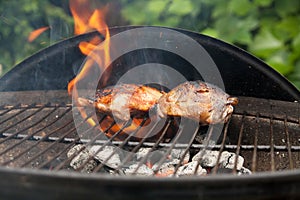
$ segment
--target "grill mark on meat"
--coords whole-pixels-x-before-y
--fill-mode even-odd
[[[143,114],[151,109],[153,109],[161,117],[173,116],[178,117],[186,117],[197,121],[203,125],[222,123],[227,122],[233,111],[233,106],[238,103],[238,98],[230,96],[221,89],[214,85],[199,80],[197,81],[189,81],[179,85],[167,93],[165,93],[149,86],[129,84],[122,84],[101,89],[96,92],[95,102],[81,98],[78,99],[79,103],[84,106],[91,105],[95,107],[98,112],[103,112],[112,115],[120,120],[128,121],[132,115],[136,115],[137,118],[142,111]]]
[[[198,80],[199,81],[192,81],[183,83],[179,85],[167,93],[163,95],[158,101],[156,105],[157,112],[161,117],[172,116],[179,116],[189,118],[194,120],[199,121],[200,124],[204,125],[220,123],[224,123],[227,122],[233,111],[233,105],[236,105],[238,103],[238,99],[235,97],[231,97],[226,93],[218,87],[208,83],[203,82]]]
[[[94,102],[88,101],[83,98],[78,99],[79,104],[83,106],[94,106],[98,112],[101,112],[112,115],[120,120],[126,121],[129,120],[131,115],[138,115],[142,112],[148,112],[152,106],[157,103],[158,99],[162,96],[163,92],[151,87],[142,85],[126,84],[119,84],[121,85],[112,86],[102,89],[96,90],[95,100]]]

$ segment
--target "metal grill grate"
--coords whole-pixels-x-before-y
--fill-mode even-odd
[[[175,149],[180,150],[179,162],[175,166],[171,175],[175,176],[188,154],[194,155],[200,152],[199,157],[203,157],[207,149],[218,151],[216,164],[220,161],[222,152],[227,151],[243,156],[245,160],[244,166],[248,168],[253,172],[267,171],[290,170],[300,168],[300,136],[299,103],[272,101],[243,97],[230,122],[225,125],[222,136],[217,143],[212,145],[209,141],[215,127],[210,127],[203,143],[196,139],[205,127],[194,130],[192,136],[188,142],[182,143],[178,140],[183,132],[179,126],[178,134],[169,143],[163,138],[172,127],[173,118],[168,119],[159,138],[154,141],[140,140],[131,140],[130,135],[121,141],[116,139],[119,134],[132,123],[132,120],[125,123],[105,141],[102,136],[107,135],[116,122],[111,121],[100,134],[97,126],[87,126],[86,122],[90,115],[80,123],[76,128],[84,127],[87,133],[94,133],[94,137],[86,139],[78,136],[73,119],[72,104],[40,104],[16,105],[12,106],[6,105],[1,106],[0,111],[0,165],[5,167],[46,169],[55,171],[62,170],[82,171],[93,163],[93,168],[88,172],[99,173],[123,174],[124,167],[128,167],[136,153],[144,147],[148,152],[136,163],[136,167],[132,170],[131,175],[138,174],[139,169],[150,159],[154,150],[163,149],[155,162],[156,166],[151,175],[158,175],[160,167],[165,163]],[[85,152],[87,147],[98,146],[94,154],[89,154],[75,169],[69,166],[71,161],[81,153]],[[124,155],[119,164],[114,167],[106,165],[119,153],[118,149],[126,149],[129,154]],[[112,149],[102,161],[96,160],[94,155],[111,146],[118,146]],[[234,159],[234,166],[231,173],[237,173],[238,155]],[[147,118],[140,121],[140,125],[132,132],[132,136],[143,126]],[[219,164],[209,172],[213,174],[220,173]],[[68,156],[68,152],[78,144],[76,151]],[[109,118],[105,115],[99,120],[100,124]],[[195,174],[200,164],[200,158],[195,168]]]

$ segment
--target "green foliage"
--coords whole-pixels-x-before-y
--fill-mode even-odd
[[[300,89],[300,0],[294,0],[285,1],[279,0],[206,0],[168,0],[153,0],[149,1],[143,0],[136,1],[128,0],[121,0],[123,7],[122,15],[130,24],[141,25],[159,25],[189,29],[221,39],[229,43],[239,46],[262,59],[275,69],[290,79]]]
[[[300,0],[291,0],[287,1],[281,0],[117,0],[111,1],[105,0],[97,0],[102,3],[109,2],[118,5],[114,8],[119,8],[121,13],[112,13],[110,17],[118,17],[121,19],[114,19],[114,25],[154,25],[183,28],[212,36],[238,46],[261,58],[271,66],[285,76],[300,88]],[[73,22],[68,7],[68,0],[57,1],[55,0],[0,0],[0,62],[4,67],[4,71],[6,71],[26,57],[36,52],[36,51],[62,39],[69,37],[73,34]],[[30,32],[44,26],[52,27],[31,43],[26,40]]]
[[[0,3],[0,63],[2,66],[3,74],[16,64],[40,49],[50,45],[52,43],[62,39],[71,35],[70,27],[73,30],[72,26],[65,26],[65,21],[72,25],[72,19],[62,8],[55,6],[48,1],[34,0],[24,0],[20,1],[16,0],[2,0]],[[50,26],[50,29],[40,35],[36,40],[31,43],[27,39],[30,33],[34,30],[46,26]],[[56,31],[52,31],[54,28]]]

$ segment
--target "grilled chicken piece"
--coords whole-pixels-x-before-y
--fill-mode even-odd
[[[149,111],[152,106],[157,103],[158,100],[162,95],[164,93],[154,88],[142,85],[126,84],[122,84],[113,86],[98,90],[97,89],[95,101],[88,100],[83,98],[78,98],[78,103],[83,106],[87,106],[91,105],[95,107],[97,111],[107,113],[112,115],[117,119],[126,121],[129,120],[132,114],[136,114],[141,112],[145,112]]]
[[[220,123],[224,123],[228,121],[233,111],[233,105],[236,105],[238,103],[238,99],[235,97],[231,97],[219,88],[211,84],[205,83],[201,81],[192,81],[190,82],[186,82],[179,85],[161,97],[156,105],[157,111],[160,117],[173,116],[178,116],[190,118],[200,122],[200,124],[204,125]]]

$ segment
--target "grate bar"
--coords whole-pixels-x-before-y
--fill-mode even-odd
[[[154,171],[153,169],[155,175],[156,174],[157,174],[159,170],[159,169],[167,158],[169,154],[170,154],[172,149],[174,149],[174,148],[176,144],[183,132],[183,127],[179,127],[179,130],[177,134],[171,144],[166,151],[166,152],[162,158],[158,161],[156,165],[157,165],[157,167]]]
[[[210,146],[210,141],[212,136],[213,130],[213,126],[210,126],[208,132],[207,138],[204,141],[203,149],[201,149],[201,154],[200,152],[199,159],[197,161],[197,166],[195,167],[194,174],[196,175],[198,170],[200,166],[200,161],[203,157],[205,153],[206,150],[211,148],[209,148]]]
[[[240,152],[242,140],[244,129],[244,121],[245,115],[243,115],[242,122],[239,133],[238,141],[236,151],[236,155],[240,155]],[[235,156],[235,158],[233,172],[235,175],[237,172],[237,166],[238,160],[238,156]]]
[[[81,138],[78,137],[69,144],[68,145],[68,149],[67,147],[53,158],[52,160],[56,158],[64,153],[75,144],[80,141],[81,141]],[[68,163],[77,155],[74,155],[69,158],[65,159],[64,162],[62,162],[56,166],[53,170],[57,170],[56,171],[60,169]],[[99,126],[95,125],[86,130],[85,131],[83,134],[89,133],[98,127]],[[91,118],[91,115],[88,115],[79,125],[79,126],[84,124],[85,122]],[[105,116],[101,116],[103,117],[99,120],[101,121],[104,120]],[[45,165],[51,162],[52,161],[48,161],[43,164]],[[78,153],[82,151],[84,149],[81,149]],[[94,140],[90,140],[91,143]],[[57,143],[61,141],[60,139]],[[94,137],[96,138],[99,136]],[[63,139],[62,137],[61,139]]]
[[[49,136],[66,127],[60,127],[54,130],[55,131],[50,132],[44,136],[27,135],[23,135],[23,139],[22,137],[21,142],[22,142],[29,139],[30,138],[34,137],[38,137],[38,140],[36,140],[37,142],[32,145],[21,152],[17,155],[16,155],[11,159],[8,161],[4,163],[1,164],[3,165],[7,165],[7,164],[16,160],[21,157],[21,156],[25,154],[35,147],[39,145],[41,142],[46,141]],[[72,123],[74,121],[72,120],[65,124],[66,126]],[[61,117],[64,116],[63,114]],[[52,122],[54,123],[57,121]]]
[[[184,152],[181,157],[179,162],[176,166],[174,171],[173,176],[175,176],[178,170],[181,165],[181,162],[182,164],[185,157],[189,151],[190,147],[192,144],[194,140],[194,139],[196,136],[200,127],[201,126],[197,126],[197,127],[194,132],[187,146],[184,151]]]
[[[74,145],[81,142],[81,140],[78,136],[78,138],[76,138],[70,143],[61,151],[54,157],[53,156],[52,160],[47,161],[42,164],[42,166],[44,166],[50,163],[55,159],[65,153]],[[64,168],[62,167],[66,165],[77,155],[75,155],[71,156],[72,157],[66,159],[62,162],[56,166],[55,167],[53,170],[57,171],[62,168]],[[88,132],[93,130],[98,126],[94,126],[89,129],[85,131]],[[80,149],[78,153],[82,151],[83,149],[84,148]],[[60,142],[58,139],[57,143]]]
[[[55,145],[60,142],[63,138],[71,133],[72,133],[77,130],[75,129],[77,128],[73,128],[71,129],[56,140],[55,142],[51,143],[52,144],[47,147],[49,148],[46,148],[41,151],[34,156],[30,159],[25,162],[22,166],[23,167],[27,165],[31,162],[36,159],[43,154],[53,147]],[[75,137],[74,142],[76,139]]]
[[[271,164],[271,171],[275,171],[275,158],[274,143],[274,138],[273,123],[273,119],[271,116],[270,121],[270,150],[271,162],[270,160]]]
[[[227,138],[228,129],[230,121],[226,123],[225,126],[224,130],[223,135],[222,141],[220,146],[218,155],[216,163],[219,163],[221,158],[221,155],[225,147],[225,143]],[[212,172],[214,175],[218,173],[217,172],[219,167],[219,165],[216,165],[212,171]],[[240,149],[241,147],[243,145],[240,145]]]
[[[290,169],[294,169],[292,157],[291,148],[290,140],[290,136],[287,125],[286,126],[287,120],[285,117],[284,125],[284,129],[286,137],[287,145],[288,152],[289,164]]]
[[[13,145],[12,145],[8,148],[0,152],[0,156],[4,154],[10,150],[14,148],[35,135],[48,127],[52,125],[67,114],[71,109],[70,107],[68,110],[59,116],[54,119],[56,120],[54,120],[48,124],[42,127],[31,134],[28,135],[23,138],[19,141]],[[8,164],[8,163],[13,161],[20,157],[20,156],[24,154],[29,150],[31,149],[39,143],[35,143],[34,145],[24,150],[12,159],[5,163],[3,164]],[[42,121],[53,113],[54,113],[56,109],[54,109],[42,118],[41,119],[38,123],[41,121]],[[44,138],[51,135],[56,131],[62,129],[60,128],[59,128],[52,132],[51,132],[44,136]],[[42,137],[40,141],[44,140],[43,139]],[[69,124],[73,121],[71,121],[67,124]]]
[[[176,176],[178,170],[183,164],[185,157],[189,153],[191,157],[200,151],[201,155],[196,168],[193,172],[197,174],[198,169],[201,165],[200,161],[203,157],[206,150],[211,150],[218,151],[216,155],[216,163],[220,162],[222,152],[226,150],[233,152],[237,155],[241,154],[250,160],[252,172],[264,170],[262,166],[257,166],[261,160],[268,159],[266,169],[273,171],[284,169],[284,166],[275,162],[281,162],[291,169],[299,167],[297,162],[294,163],[295,152],[300,153],[300,146],[292,139],[297,137],[297,128],[300,123],[300,115],[296,114],[297,120],[288,116],[281,118],[281,114],[267,116],[266,113],[253,115],[253,113],[234,113],[233,118],[234,122],[226,123],[223,128],[221,142],[217,144],[209,138],[214,137],[213,133],[219,126],[209,126],[208,132],[204,141],[200,144],[195,142],[194,138],[200,133],[203,127],[190,128],[188,132],[192,136],[183,142],[180,142],[186,131],[185,127],[179,127],[177,134],[169,143],[164,138],[172,128],[172,118],[168,118],[164,125],[159,138],[153,142],[146,140],[154,130],[155,125],[139,140],[132,140],[144,125],[148,119],[146,116],[141,122],[137,123],[132,132],[124,140],[122,133],[127,127],[133,124],[132,119],[119,125],[118,130],[113,132],[116,122],[110,119],[108,115],[103,115],[98,124],[86,130],[86,133],[92,133],[93,138],[79,138],[72,120],[66,120],[65,116],[71,115],[72,106],[47,104],[43,105],[34,105],[5,106],[0,109],[5,109],[0,116],[10,115],[0,122],[2,129],[0,133],[0,144],[6,143],[11,145],[1,145],[2,150],[0,154],[4,160],[0,162],[4,166],[14,166],[11,164],[16,164],[21,167],[33,167],[39,169],[50,169],[55,171],[63,169],[71,169],[70,162],[81,152],[90,145],[101,145],[93,155],[88,155],[87,161],[77,168],[71,170],[81,171],[90,160],[94,159],[98,163],[91,172],[101,172],[109,170],[112,173],[122,174],[124,167],[128,166],[133,167],[131,160],[137,162],[136,167],[131,174],[138,175],[141,168],[147,161],[152,159],[151,152],[157,149],[163,149],[160,156],[155,164],[156,168],[151,168],[156,176],[161,176],[160,166],[162,167],[170,157],[173,149],[181,149],[180,154],[176,162],[173,166],[174,171],[171,175]],[[120,163],[117,167],[112,169],[106,164],[113,156],[118,154],[118,148],[126,148],[132,152],[125,155],[120,154],[121,159]],[[106,147],[113,146],[119,147],[111,150],[103,161],[95,159],[95,155]],[[134,153],[139,151],[143,147],[148,151],[141,159],[133,160]],[[82,148],[78,150],[74,155],[67,157],[68,151],[77,144],[82,144]],[[51,119],[50,115],[57,111],[60,106],[67,110],[65,113],[57,115],[55,119]],[[238,155],[233,162],[233,174],[237,174]],[[26,141],[33,141],[32,145],[22,148],[21,145]],[[217,175],[219,166],[217,164],[210,172]],[[265,132],[269,131],[264,140],[261,140],[262,131]],[[86,126],[86,121],[92,116],[89,116],[79,122]],[[9,158],[10,160],[3,155],[15,149]],[[107,118],[109,123],[104,123],[105,130],[102,129],[101,123]],[[31,156],[24,161],[20,158],[25,158],[26,153]],[[277,130],[277,127],[285,127],[281,134],[281,130]],[[23,119],[12,121],[15,117]],[[38,151],[34,151],[41,147],[45,147]],[[248,135],[251,141],[244,137]],[[108,135],[109,139],[104,138]],[[27,109],[31,111],[26,113]],[[280,155],[279,152],[285,152]],[[21,127],[19,131],[17,127]],[[285,138],[286,143],[283,143]],[[279,155],[278,160],[276,155]]]
[[[21,123],[25,121],[31,117],[32,117],[41,111],[42,111],[42,109],[46,106],[43,106],[39,108],[34,112],[27,116],[21,120],[18,121],[14,123],[2,130],[0,130],[0,133],[4,133],[5,132],[13,127],[17,126],[16,125]],[[10,137],[13,137],[15,135],[20,134],[18,133],[23,132],[34,126],[38,124],[37,122],[36,124],[32,124],[31,126],[23,128],[23,129],[15,133]],[[3,141],[0,141],[0,144],[4,142],[5,142],[5,140],[1,140]],[[12,138],[9,137],[6,138],[7,140]]]
[[[137,152],[143,144],[148,137],[149,136],[151,135],[153,131],[156,127],[158,125],[159,121],[156,122],[156,123],[147,133],[142,139],[143,140],[139,141],[139,144],[134,147],[131,152]],[[124,159],[120,165],[116,170],[117,171],[121,169],[120,167],[125,165],[134,155],[135,154],[128,154]],[[138,170],[138,168],[135,169]]]
[[[101,131],[99,135],[95,136],[92,140],[88,140],[87,144],[86,142],[85,145],[85,146],[79,149],[77,153],[78,154],[75,154],[66,159],[65,162],[62,163],[56,167],[55,166],[55,170],[59,170],[62,167],[68,163],[74,158],[81,152],[85,149],[86,146],[94,144],[94,143],[97,139],[98,138],[102,136],[112,127],[117,123],[115,121],[111,123],[103,132]],[[81,166],[77,169],[78,171],[82,169],[89,161],[93,159],[92,154]],[[94,130],[95,129],[99,127],[96,125],[85,131],[85,133],[89,133],[89,132]],[[102,116],[102,117],[99,122],[100,123],[104,120],[106,116]],[[88,120],[89,117],[88,117],[84,120]],[[82,142],[82,138],[80,141]]]
[[[157,148],[163,139],[167,132],[167,131],[171,124],[171,120],[170,119],[166,122],[166,126],[165,126],[163,131],[161,135],[158,140],[154,143],[151,143],[154,145],[149,145],[149,148],[151,148],[148,153],[144,156],[138,164],[138,165],[134,171],[133,170],[133,174],[135,174],[139,171],[138,170],[146,160],[150,157],[151,153],[152,152]],[[142,144],[145,145],[145,143]]]
[[[6,114],[10,112],[16,108],[14,107],[19,107],[22,105],[20,104],[19,104],[15,106],[1,106],[0,109],[2,110],[6,110],[2,112],[1,111],[0,116],[1,116]]]
[[[285,145],[273,145],[273,147],[269,145],[243,145],[244,144],[240,145],[240,150],[253,150],[256,148],[261,151],[271,151],[271,147],[272,148],[276,151],[287,151],[288,149],[289,148]],[[48,142],[54,142],[58,140],[62,143],[71,143],[78,139],[77,138],[71,137],[59,138],[61,137],[48,137],[43,140],[43,141]],[[157,144],[153,142],[144,142],[142,146],[145,147],[153,147],[154,144],[157,148],[169,147],[172,145],[168,143],[159,143]],[[237,145],[225,144],[224,145],[224,150],[235,150],[237,149]],[[108,142],[106,141],[108,140],[96,140],[92,142],[92,144],[99,145],[103,145]],[[200,144],[192,144],[190,147],[191,149],[199,149],[204,147],[206,145]],[[216,144],[212,145],[208,145],[209,150],[210,149],[219,149],[223,146],[222,145]],[[290,148],[292,152],[299,151],[300,151],[300,146],[295,145],[291,145]],[[132,141],[128,141],[127,145],[132,147],[141,144],[138,142]],[[27,139],[29,140],[38,141],[43,139],[43,137],[41,136],[32,136],[34,137]],[[186,148],[190,146],[187,145],[189,144],[175,144],[175,148]],[[80,139],[80,143],[84,144],[91,143],[91,141],[93,140],[87,139]],[[16,139],[21,139],[27,136],[28,135],[22,134],[18,134],[18,135],[13,138]],[[111,143],[112,144],[117,146],[123,143],[122,141],[110,141]],[[3,132],[2,137],[10,137],[14,134],[10,133],[4,133]]]
[[[122,142],[119,146],[119,148],[123,148],[126,144],[127,145],[131,137],[132,137],[139,131],[146,121],[148,119],[144,118],[142,122],[140,124],[137,129],[128,135],[128,137],[123,141]],[[107,163],[112,157],[112,156],[116,154],[117,149],[114,149],[103,162],[94,169],[94,171],[98,171],[104,167],[105,163]]]
[[[258,127],[259,123],[259,114],[257,113],[255,120],[256,126],[255,130],[254,143],[253,141],[254,146],[253,153],[252,162],[252,166],[251,168],[253,172],[256,172],[257,164],[257,155],[258,147],[257,149],[258,145],[258,132],[259,128],[258,130],[259,126]],[[241,122],[244,123],[244,121]]]
[[[14,118],[18,115],[26,111],[28,109],[25,107],[26,108],[22,107],[24,108],[20,108],[19,112],[16,113],[12,115],[4,120],[3,119],[0,123],[0,125],[3,124],[8,121]],[[1,116],[7,113],[12,111],[13,109],[12,107],[11,109],[7,109],[5,112],[1,113]]]

